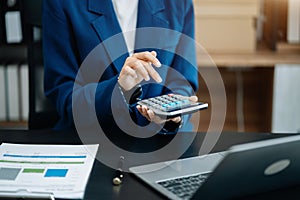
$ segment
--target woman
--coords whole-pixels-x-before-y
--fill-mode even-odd
[[[143,128],[153,121],[149,127],[151,134],[155,130],[160,133],[176,133],[180,127],[184,130],[190,130],[191,126],[188,122],[188,117],[178,117],[166,120],[160,119],[150,110],[145,107],[136,106],[136,101],[172,92],[188,96],[193,95],[198,86],[195,49],[194,44],[185,38],[189,37],[194,38],[194,16],[192,0],[74,0],[70,1],[60,0],[45,0],[43,14],[43,38],[45,73],[45,95],[52,100],[56,106],[60,119],[55,128],[60,129],[69,129],[74,128],[78,121],[88,128],[89,123],[95,123],[90,114],[95,109],[97,118],[104,132],[117,135],[128,127],[129,118],[138,126],[128,131],[138,131],[139,127]],[[97,76],[98,80],[84,80],[86,75],[78,76],[78,71],[84,71],[82,64],[95,48],[98,49],[90,64],[88,72],[92,76]],[[83,112],[79,112],[82,116],[76,119],[78,115],[74,115],[74,106],[84,106]],[[74,83],[78,83],[79,89],[74,88]],[[76,77],[80,77],[81,81],[77,82]],[[139,134],[146,134],[142,130]],[[191,98],[196,101],[196,97]]]

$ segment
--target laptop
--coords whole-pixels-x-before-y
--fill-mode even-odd
[[[300,185],[300,136],[291,136],[232,146],[228,151],[189,158],[137,166],[129,168],[132,173],[169,199],[229,199],[236,198],[273,190],[294,185]]]

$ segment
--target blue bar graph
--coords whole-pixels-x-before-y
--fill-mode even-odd
[[[69,169],[48,169],[45,174],[44,177],[66,177],[68,170]]]
[[[86,158],[86,156],[85,155],[75,156],[55,156],[39,155],[23,155],[7,154],[2,155],[5,157],[23,158]]]

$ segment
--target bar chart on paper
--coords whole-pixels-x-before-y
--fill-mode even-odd
[[[3,143],[0,147],[0,196],[6,193],[11,193],[20,191],[28,191],[31,193],[50,194],[58,198],[66,198],[70,199],[75,198],[83,198],[84,192],[98,147],[98,145],[30,145],[8,144]]]

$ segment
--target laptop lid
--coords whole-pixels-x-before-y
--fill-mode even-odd
[[[278,188],[291,186],[300,183],[300,149],[300,136],[291,136],[282,138],[273,139],[234,146],[225,152],[217,153],[180,160],[156,163],[129,168],[131,172],[161,193],[171,199],[179,199],[164,188],[161,187],[157,182],[168,179],[213,171],[209,177],[200,187],[193,196],[193,199],[228,199],[263,192]]]
[[[198,190],[193,197],[193,199],[201,199],[205,198],[214,199],[230,199],[269,191],[300,184],[300,136],[290,136],[287,137],[239,145],[234,146],[230,148],[226,156],[215,169],[210,176]]]

